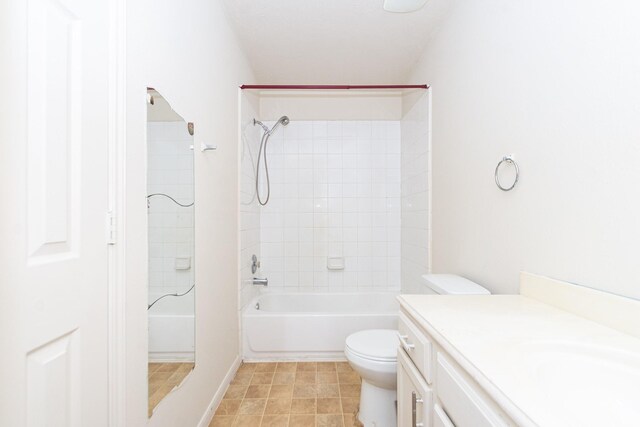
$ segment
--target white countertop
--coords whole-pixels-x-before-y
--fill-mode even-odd
[[[488,393],[514,421],[521,425],[560,426],[640,426],[640,339],[524,296],[516,295],[459,296],[433,295],[403,295],[398,298],[402,308],[450,354]]]

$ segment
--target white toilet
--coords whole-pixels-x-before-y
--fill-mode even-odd
[[[396,399],[397,351],[399,344],[397,330],[377,329],[357,332],[347,337],[345,345],[345,355],[351,366],[362,378],[362,385],[358,420],[366,427],[396,427]],[[466,295],[472,295],[491,294],[488,290],[477,284],[460,276],[445,274],[424,274],[423,278],[426,286],[424,293],[431,294]]]

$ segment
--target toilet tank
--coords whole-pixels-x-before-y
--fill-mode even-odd
[[[491,293],[485,288],[461,276],[450,274],[424,274],[422,277],[426,286],[429,293],[447,295],[488,295]]]

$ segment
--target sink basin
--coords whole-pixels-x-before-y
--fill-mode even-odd
[[[640,354],[633,352],[627,352],[612,348],[597,346],[576,342],[552,341],[536,341],[523,345],[518,351],[526,370],[527,380],[537,383],[538,390],[545,390],[545,404],[555,408],[553,412],[567,414],[563,420],[549,420],[550,425],[600,426],[611,425],[635,425],[640,418]],[[599,407],[597,411],[590,411],[585,402],[594,402],[594,395]]]

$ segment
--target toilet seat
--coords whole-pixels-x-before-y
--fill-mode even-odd
[[[397,359],[397,351],[398,345],[397,330],[378,329],[376,330],[367,330],[358,332],[351,335],[346,339],[346,351],[362,359],[377,362],[388,362],[395,363]]]

